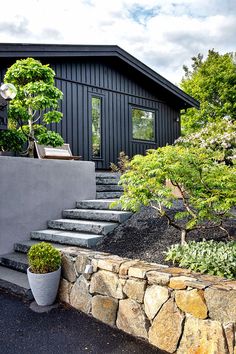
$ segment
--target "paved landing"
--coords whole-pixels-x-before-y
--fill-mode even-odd
[[[24,302],[20,299],[0,291],[0,350],[1,354],[76,354],[84,353],[95,354],[116,354],[131,353],[142,354],[164,354],[164,352],[156,349],[144,342],[136,339],[118,330],[112,328],[87,316],[84,314],[74,310],[60,306],[52,310],[48,313],[37,313],[30,310],[29,303]]]

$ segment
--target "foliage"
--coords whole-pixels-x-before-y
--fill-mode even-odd
[[[0,151],[11,151],[18,152],[22,151],[23,147],[24,142],[25,144],[26,139],[23,133],[19,131],[11,129],[6,129],[8,130],[0,130]]]
[[[47,273],[55,271],[60,267],[61,263],[61,255],[59,250],[58,250],[50,244],[45,242],[41,242],[39,243],[34,245],[30,247],[30,249],[28,252],[28,259],[31,272],[41,274]]]
[[[21,126],[28,123],[28,147],[27,152],[29,156],[33,157],[34,148],[35,132],[34,130],[35,124],[41,120],[43,126],[52,123],[58,123],[62,117],[62,113],[56,110],[58,107],[58,101],[62,99],[63,94],[54,84],[54,80],[55,72],[47,65],[42,65],[39,61],[32,58],[26,58],[28,59],[18,60],[8,69],[4,78],[4,83],[9,82],[14,84],[18,90],[15,99],[10,102],[9,111],[9,117],[10,121],[14,121]]]
[[[100,157],[101,151],[101,98],[99,97],[92,97],[92,143],[93,157]]]
[[[227,243],[210,240],[211,241],[196,242],[192,241],[182,246],[180,245],[172,245],[166,253],[166,260],[172,261],[179,264],[179,266],[191,269],[193,271],[198,271],[202,273],[206,273],[223,277],[231,279],[232,278],[236,278],[236,242],[231,242]]]
[[[130,209],[134,211],[138,211],[142,205],[146,206],[148,205],[154,208],[159,216],[165,217],[171,225],[181,231],[181,242],[184,243],[187,233],[194,229],[209,228],[218,226],[222,228],[223,219],[230,215],[230,210],[236,203],[235,187],[236,183],[236,170],[224,164],[217,164],[211,157],[211,153],[205,149],[188,148],[180,146],[168,146],[153,150],[149,150],[146,156],[136,155],[129,164],[129,170],[121,176],[120,184],[124,187],[124,195],[119,199],[124,209]],[[171,216],[170,209],[174,207],[177,198],[173,194],[173,189],[165,185],[168,180],[174,185],[182,196],[183,206],[184,210],[175,210],[174,218]],[[206,221],[209,222],[207,227]]]
[[[236,160],[236,121],[231,121],[225,118],[218,122],[211,123],[207,123],[206,126],[195,133],[193,133],[184,137],[181,137],[174,143],[188,147],[205,148],[211,151],[213,157],[219,162],[224,162],[229,165],[232,165]]]
[[[227,53],[222,55],[213,50],[209,50],[207,59],[203,61],[203,56],[199,53],[197,57],[192,57],[192,71],[184,65],[185,76],[182,80],[180,86],[185,92],[192,96],[200,102],[200,110],[193,108],[189,109],[186,113],[181,116],[182,127],[184,135],[185,134],[191,133],[205,126],[206,122],[214,122],[223,118],[221,117],[228,116],[232,120],[236,120],[236,69],[235,56],[231,53]]]
[[[117,165],[113,163],[110,164],[111,169],[113,172],[117,172],[122,174],[126,172],[128,169],[129,164],[130,160],[129,156],[124,153],[123,151],[119,153],[118,161]]]
[[[44,145],[55,147],[63,145],[64,141],[60,134],[57,133],[53,131],[47,130],[47,131],[40,134],[37,139],[39,144]]]

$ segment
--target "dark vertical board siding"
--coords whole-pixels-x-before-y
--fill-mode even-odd
[[[59,59],[50,59],[48,56],[47,61],[54,68],[57,78],[55,81],[57,87],[63,91],[64,97],[59,107],[64,115],[61,123],[52,125],[52,129],[60,133],[66,142],[70,143],[71,148],[74,155],[81,155],[84,160],[88,160],[92,158],[91,153],[91,128],[89,98],[92,92],[99,94],[103,97],[103,111],[102,132],[103,140],[102,151],[103,155],[101,160],[96,161],[96,168],[109,168],[110,162],[116,161],[120,151],[123,151],[130,156],[137,154],[145,154],[146,150],[152,148],[172,143],[179,136],[180,130],[180,123],[175,121],[179,113],[178,109],[172,108],[171,103],[159,102],[154,90],[151,90],[147,84],[144,84],[142,79],[138,80],[136,76],[123,68],[115,65],[113,59],[110,60],[101,58],[97,61],[92,59]],[[132,105],[149,109],[154,110],[156,114],[156,143],[140,142],[132,141],[130,109]],[[0,69],[0,78],[2,82],[6,67]]]

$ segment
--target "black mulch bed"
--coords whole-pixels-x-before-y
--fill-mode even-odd
[[[144,207],[140,212],[135,214],[128,220],[116,228],[112,233],[107,236],[96,246],[96,250],[107,252],[121,256],[135,259],[137,258],[151,262],[166,264],[171,264],[166,262],[164,253],[169,246],[180,242],[180,232],[167,224],[167,222],[164,218],[156,217],[156,213],[154,209],[150,207]],[[193,231],[188,234],[188,240],[193,240],[200,241],[204,238],[207,240],[213,239],[219,241],[227,241],[226,237],[226,233],[218,228],[207,230],[197,230]],[[236,240],[236,224],[235,220],[230,223],[228,223],[227,228]]]

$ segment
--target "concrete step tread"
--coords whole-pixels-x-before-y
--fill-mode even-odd
[[[91,213],[108,214],[122,215],[131,214],[131,212],[127,211],[111,210],[113,209],[109,210],[97,209],[99,210],[93,209],[86,209],[75,208],[71,209],[66,209],[63,211],[70,212],[75,212],[77,211],[87,213],[87,212]]]
[[[99,240],[103,237],[102,235],[77,232],[62,231],[53,229],[46,229],[48,230],[43,230],[35,231],[31,232],[31,238],[35,240],[42,241],[51,242],[58,244],[66,245],[65,246],[61,248],[65,248],[68,244],[68,246],[76,246],[91,247],[96,245]]]
[[[123,193],[124,192],[118,191],[107,191],[99,192],[100,191],[96,192],[96,199],[108,199],[112,198],[112,199],[121,197]]]
[[[18,271],[11,269],[6,267],[0,266],[0,288],[4,289],[16,294],[25,296],[29,299],[32,299],[32,295],[28,281],[27,275]]]
[[[26,240],[24,241],[18,242],[14,244],[14,248],[16,252],[18,252],[27,253],[31,246],[39,243],[41,241],[37,240]],[[56,243],[51,242],[47,242],[49,243],[54,247],[60,250],[60,249],[64,249],[66,248],[65,244],[64,246]]]
[[[0,264],[2,259],[7,259],[18,262],[26,264],[28,264],[28,262],[27,255],[23,253],[16,252],[12,252],[12,253],[5,254],[0,256]]]
[[[96,189],[97,192],[123,192],[123,187],[119,185],[115,184],[112,185],[108,184],[97,184]]]
[[[76,208],[82,209],[86,209],[105,210],[120,210],[121,208],[122,207],[118,205],[118,206],[110,208],[110,204],[119,200],[119,199],[115,198],[117,199],[103,199],[85,200],[77,201],[76,204]]]
[[[96,237],[101,237],[101,235],[97,235],[89,233],[78,232],[68,231],[64,231],[52,229],[47,229],[43,230],[39,230],[31,232],[32,237],[33,236],[40,233],[49,235],[58,236],[70,237],[76,239],[78,238],[83,239],[88,239]]]
[[[120,178],[120,174],[119,173],[111,172],[97,172],[95,174],[97,179],[98,178],[113,178],[118,179]]]
[[[63,217],[70,219],[83,219],[97,221],[116,222],[121,223],[127,220],[132,214],[132,213],[124,211],[104,210],[86,209],[82,209],[76,208],[78,209],[67,209],[63,211]]]
[[[68,223],[68,224],[71,223],[81,225],[90,225],[99,226],[103,227],[111,225],[111,226],[115,226],[118,224],[114,222],[98,221],[85,220],[71,219],[65,219],[63,218],[61,219],[50,220],[50,222],[65,223],[65,224]]]

